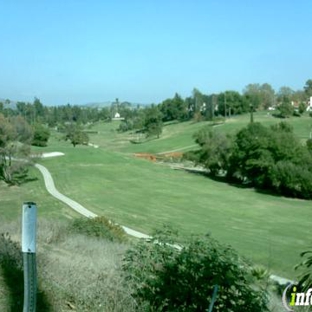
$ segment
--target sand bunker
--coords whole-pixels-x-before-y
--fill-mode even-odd
[[[50,152],[48,153],[42,153],[41,157],[43,158],[54,157],[60,156],[64,156],[65,154],[61,152]]]

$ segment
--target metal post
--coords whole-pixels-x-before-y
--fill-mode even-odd
[[[31,202],[25,202],[22,207],[22,250],[23,256],[24,278],[24,299],[23,312],[36,312],[36,297],[37,289],[36,254],[36,230],[37,208],[35,203]]]
[[[211,114],[211,119],[214,120],[214,116],[215,102],[216,99],[214,93],[212,96],[212,100],[211,111],[212,109]]]
[[[250,123],[253,123],[254,120],[253,115],[253,104],[250,104]]]
[[[217,295],[219,286],[217,285],[215,285],[214,288],[212,297],[210,305],[208,310],[207,311],[207,312],[211,312],[213,311],[213,307],[216,300]]]

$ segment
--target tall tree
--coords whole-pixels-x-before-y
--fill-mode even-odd
[[[167,99],[160,104],[159,107],[163,115],[163,120],[165,121],[178,120],[182,121],[187,119],[188,115],[187,107],[185,102],[182,98],[178,93],[175,93],[174,97],[169,99]]]
[[[34,114],[34,118],[33,123],[37,122],[38,121],[42,121],[42,120],[44,116],[44,109],[43,105],[40,100],[40,99],[35,97],[33,104]]]
[[[293,115],[294,109],[294,107],[292,106],[290,98],[288,96],[284,95],[285,96],[280,97],[279,101],[280,101],[278,108],[280,112],[280,116],[283,118],[287,118]]]
[[[248,102],[245,97],[241,96],[238,92],[234,91],[226,91],[224,92],[219,94],[218,97],[218,110],[219,114],[229,116],[243,113],[248,111],[249,107]]]
[[[211,127],[206,127],[194,134],[195,141],[201,148],[200,150],[195,152],[194,157],[195,161],[199,164],[203,164],[205,168],[209,169],[211,174],[215,176],[222,172],[226,172],[228,165],[232,147],[232,140],[230,137],[218,132],[211,131]]]
[[[66,141],[69,140],[73,146],[73,147],[77,147],[75,146],[78,145],[88,144],[89,140],[89,138],[86,132],[84,132],[82,127],[79,125],[75,123],[71,123],[71,124],[66,126],[65,129],[65,136],[64,138]]]
[[[253,83],[255,84],[251,84],[247,85],[243,91],[243,94],[246,98],[249,103],[248,105],[252,105],[255,109],[259,108],[266,109],[271,106],[275,105],[275,92],[271,85],[267,83],[263,83],[262,85],[258,83]]]
[[[151,107],[146,109],[145,112],[145,121],[144,125],[146,130],[147,137],[153,136],[157,136],[158,139],[159,137],[162,132],[162,125],[163,127],[162,120],[162,115],[157,106],[152,105]]]
[[[20,183],[27,175],[27,168],[30,163],[26,161],[26,160],[30,153],[29,143],[32,137],[32,133],[29,126],[21,116],[13,117],[9,119],[0,114],[0,178],[6,182],[12,184]],[[14,160],[14,158],[23,158],[23,161]]]
[[[280,102],[282,100],[286,98],[290,101],[292,100],[292,96],[294,95],[294,90],[287,86],[282,86],[279,90],[277,96],[278,101]]]
[[[308,79],[310,80],[307,80],[305,85],[304,87],[304,91],[307,97],[310,97],[308,98],[312,97],[312,79]]]
[[[199,112],[204,102],[203,95],[203,93],[199,90],[196,88],[194,88],[192,94],[193,92],[194,106],[194,113]]]
[[[251,105],[256,109],[260,107],[261,105],[261,85],[258,83],[253,83],[255,84],[251,84],[247,85],[243,91],[243,94],[246,98],[250,105]]]
[[[275,102],[275,92],[271,85],[267,83],[263,83],[260,88],[261,100],[261,105],[264,109],[268,109],[270,107],[274,106]]]

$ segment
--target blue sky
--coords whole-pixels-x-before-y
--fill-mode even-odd
[[[249,83],[269,83],[276,89],[286,85],[296,90],[302,89],[307,79],[312,78],[312,0],[264,0],[260,1],[244,0],[139,0],[124,1],[104,0],[66,0],[10,1],[0,0],[0,70],[0,98],[8,98],[12,100],[32,101],[36,95],[46,105],[75,104],[113,100],[118,97],[121,102],[125,100],[141,103],[158,103],[178,92],[184,97],[190,95],[194,86],[206,94],[230,90],[241,91]]]

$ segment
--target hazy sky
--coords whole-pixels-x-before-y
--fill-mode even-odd
[[[194,86],[206,94],[228,90],[241,91],[249,83],[270,83],[276,89],[284,85],[297,89],[302,89],[307,79],[312,78],[312,0],[306,0],[154,0],[115,0],[40,0],[36,1],[28,0],[0,0],[0,71],[0,97],[15,100],[32,101],[36,95],[46,105],[77,104],[118,99],[142,103],[158,103],[178,92],[184,97],[189,96]]]

